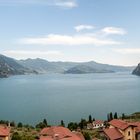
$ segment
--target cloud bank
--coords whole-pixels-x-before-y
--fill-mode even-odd
[[[121,42],[115,41],[111,39],[100,39],[95,36],[91,34],[72,35],[68,35],[54,34],[50,34],[45,37],[40,37],[26,38],[20,39],[20,41],[19,42],[23,44],[36,45],[64,45],[68,46],[73,45],[93,45],[97,46],[108,45],[117,45],[121,44]]]
[[[76,45],[74,46],[83,45],[91,45],[98,46],[113,45],[117,45],[124,44],[123,42],[117,41],[111,38],[111,36],[104,36],[104,34],[111,35],[125,35],[126,33],[126,32],[123,28],[111,27],[107,27],[99,29],[96,32],[88,33],[88,30],[94,29],[95,27],[91,25],[87,25],[81,24],[82,25],[75,26],[76,33],[72,35],[62,34],[48,34],[47,36],[37,37],[26,37],[19,40],[19,41],[21,44],[38,45],[63,45],[67,46]],[[87,31],[83,33],[79,32],[81,31],[83,30]]]
[[[77,0],[1,0],[0,3],[0,5],[6,5],[11,6],[15,5],[13,6],[18,5],[40,5],[53,6],[65,8],[73,8],[78,6],[77,2],[75,1]]]

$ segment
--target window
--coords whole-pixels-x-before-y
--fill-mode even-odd
[[[130,131],[128,131],[128,136],[130,136]]]

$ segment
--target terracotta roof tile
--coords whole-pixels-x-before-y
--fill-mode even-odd
[[[40,140],[51,140],[55,138],[56,137],[58,137],[58,139],[65,140],[84,140],[84,138],[82,134],[76,133],[71,132],[68,128],[63,127],[59,126],[54,126],[46,128],[45,128],[41,130],[40,135],[44,135],[40,137]]]
[[[53,140],[53,138],[49,136],[44,137],[46,136],[41,136],[39,140]]]
[[[117,119],[113,119],[113,120],[109,122],[109,124],[119,129],[124,130],[130,126],[132,126],[136,127],[137,126],[132,123],[128,123],[122,120]]]
[[[123,135],[115,128],[110,128],[108,129],[104,129],[104,133],[111,139],[109,140],[115,140],[123,138]]]
[[[0,126],[0,136],[8,136],[10,133],[10,129],[8,127]]]
[[[96,120],[92,123],[97,124],[103,124],[105,122],[101,120]]]
[[[44,128],[41,132],[40,134],[42,135],[53,136],[57,134],[59,135],[59,138],[67,137],[72,135],[70,130],[66,128],[59,126],[51,126],[53,127]]]
[[[133,124],[137,126],[136,129],[136,133],[140,133],[140,122],[134,122]]]

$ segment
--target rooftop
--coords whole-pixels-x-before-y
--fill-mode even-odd
[[[60,126],[51,126],[53,127],[49,127],[42,129],[41,133],[40,131],[41,138],[40,136],[40,140],[51,140],[57,137],[58,139],[65,140],[84,140],[84,138],[82,134],[78,132],[72,132],[67,128]]]
[[[130,126],[137,127],[134,123],[129,123],[125,121],[117,119],[113,119],[113,120],[109,122],[109,124],[119,129],[124,130]]]
[[[9,135],[10,133],[10,129],[8,127],[0,126],[0,136],[4,137]]]
[[[115,128],[110,128],[108,129],[104,129],[104,133],[111,139],[109,140],[115,140],[123,138],[123,135]]]
[[[101,120],[96,120],[92,123],[97,124],[103,124],[105,122]]]

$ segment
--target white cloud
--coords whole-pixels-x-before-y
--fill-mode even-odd
[[[48,51],[37,51],[39,50],[34,51],[22,50],[6,50],[8,51],[4,51],[3,54],[8,56],[11,57],[18,59],[34,58],[46,58],[44,59],[49,58],[61,57],[63,54],[59,51],[54,50]]]
[[[140,48],[121,48],[119,49],[114,49],[114,51],[115,51],[122,54],[140,54]]]
[[[69,8],[73,8],[78,6],[75,0],[55,0],[54,3],[51,4],[55,4],[53,5],[60,7]]]
[[[90,30],[96,28],[94,26],[88,25],[79,25],[74,27],[77,32],[79,32],[83,30]]]
[[[111,34],[122,35],[126,34],[126,32],[123,28],[111,27],[106,27],[101,30],[101,31],[106,34],[108,35]]]
[[[77,0],[1,0],[0,3],[0,5],[6,5],[10,6],[19,5],[43,5],[54,6],[66,8],[73,8],[78,6],[77,2],[75,1]]]
[[[49,36],[44,37],[40,37],[26,38],[20,39],[19,42],[23,44],[38,45],[66,45],[64,46],[73,45],[93,45],[97,46],[108,45],[119,45],[123,43],[115,41],[114,40],[105,38],[106,39],[100,39],[93,35],[88,34],[76,35],[67,35],[51,34],[47,35]]]

